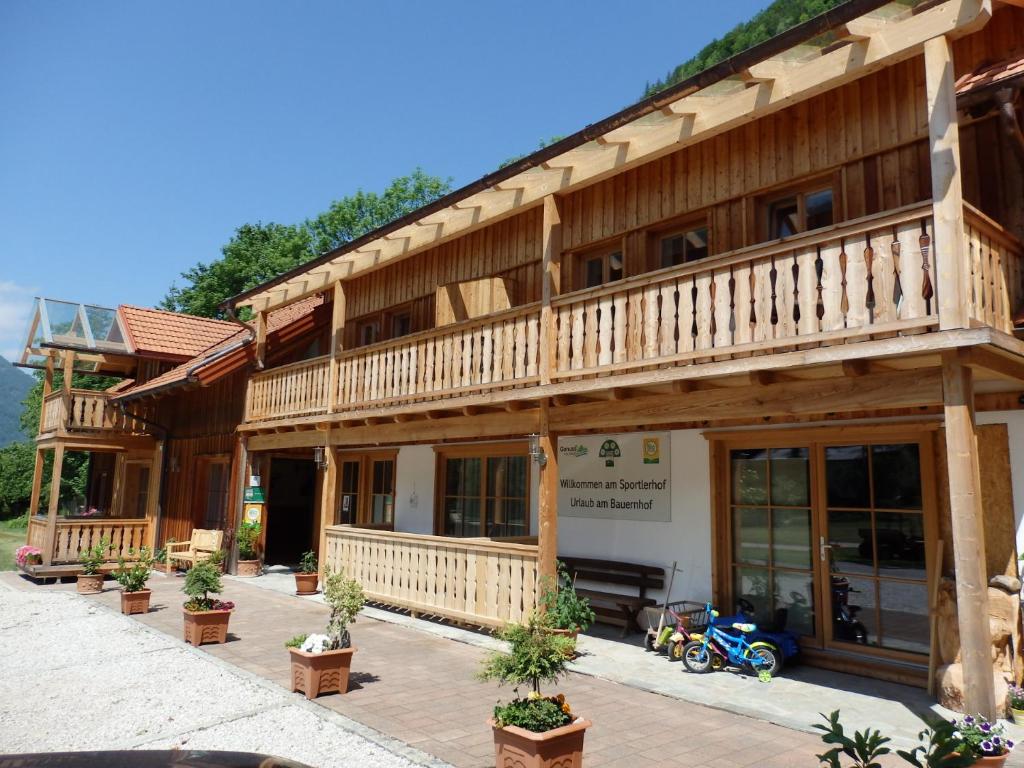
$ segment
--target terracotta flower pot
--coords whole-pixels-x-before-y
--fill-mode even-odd
[[[197,646],[206,643],[226,643],[229,620],[232,610],[219,610],[196,612],[183,609],[184,623],[184,642]]]
[[[1005,755],[980,757],[971,765],[976,768],[1002,768],[1007,761],[1008,755],[1004,754]]]
[[[319,578],[317,573],[304,573],[296,572],[294,574],[296,586],[296,593],[299,595],[311,595],[316,594]]]
[[[261,560],[239,560],[237,563],[236,575],[240,577],[253,577],[260,576],[262,572]]]
[[[353,654],[358,650],[352,647],[328,651],[319,654],[308,653],[296,648],[288,648],[291,659],[292,692],[303,692],[307,699],[313,699],[324,693],[335,693],[343,694],[347,692],[350,669]]]
[[[121,591],[121,612],[126,615],[146,613],[149,611],[151,595],[151,590],[146,589],[132,592]]]
[[[577,718],[574,723],[542,733],[536,733],[514,726],[498,727],[493,718],[487,721],[493,730],[495,749],[495,768],[581,768],[585,731],[593,723],[582,718]]]
[[[77,577],[77,590],[78,594],[97,594],[102,592],[104,578],[104,574],[79,574]]]

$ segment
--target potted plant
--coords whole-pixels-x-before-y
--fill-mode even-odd
[[[557,565],[557,575],[554,579],[546,578],[542,588],[540,599],[540,605],[549,618],[553,633],[570,636],[574,641],[580,632],[584,632],[594,623],[595,615],[588,599],[577,594],[574,583],[563,563],[559,561]]]
[[[105,561],[106,555],[110,545],[109,539],[101,538],[99,542],[93,546],[82,550],[79,557],[79,561],[82,566],[82,572],[77,577],[77,590],[79,594],[96,594],[102,592],[104,576],[101,572],[101,568]]]
[[[126,615],[148,612],[150,604],[151,592],[146,586],[154,561],[148,548],[141,547],[138,558],[128,563],[123,556],[118,558],[118,569],[113,573],[115,580],[122,586],[121,599],[121,612]],[[129,550],[129,557],[133,554],[133,550]]]
[[[29,545],[24,545],[15,550],[15,557],[17,565],[23,569],[33,565],[38,565],[42,564],[42,552],[36,547]]]
[[[236,575],[243,577],[254,577],[261,575],[261,565],[258,552],[258,541],[261,531],[260,523],[253,521],[246,521],[240,525],[237,535],[238,552],[237,571]]]
[[[1004,736],[1005,729],[1003,725],[991,723],[981,716],[967,715],[953,723],[956,730],[954,737],[959,739],[958,752],[963,755],[971,755],[975,760],[968,765],[990,768],[1001,768],[1005,763],[1009,754],[1014,747],[1014,742]]]
[[[495,705],[493,718],[488,721],[493,730],[496,766],[520,765],[524,768],[539,768],[556,765],[566,768],[581,768],[584,736],[591,723],[575,715],[562,695],[544,697],[540,690],[540,682],[553,683],[565,673],[567,654],[571,654],[574,644],[571,637],[553,633],[547,613],[532,614],[526,625],[510,624],[496,634],[510,644],[510,653],[494,652],[486,658],[479,677],[484,680],[493,680],[514,686],[515,697],[510,703]],[[519,697],[518,686],[529,683],[530,690],[525,698]]]
[[[211,563],[217,570],[220,574],[224,574],[224,563],[226,554],[224,549],[218,549],[211,552],[207,558],[207,562]]]
[[[211,594],[215,595],[220,593],[222,589],[220,574],[216,566],[207,560],[193,565],[186,573],[183,591],[189,598],[183,605],[185,642],[197,646],[207,642],[222,643],[226,642],[229,619],[234,606],[232,602],[211,598]]]
[[[324,598],[331,611],[325,634],[300,635],[286,643],[291,657],[292,692],[303,692],[308,699],[313,699],[322,693],[336,692],[342,694],[347,692],[352,657],[357,649],[352,647],[348,628],[364,605],[365,599],[362,588],[357,581],[345,577],[342,571],[325,573],[323,589]]]
[[[312,551],[307,551],[301,557],[298,570],[294,574],[296,585],[296,593],[301,596],[306,595],[312,595],[317,592],[318,580],[318,570],[319,566],[316,554]]]
[[[1008,690],[1007,702],[1014,721],[1019,724],[1024,724],[1024,687],[1021,686],[1011,685]]]

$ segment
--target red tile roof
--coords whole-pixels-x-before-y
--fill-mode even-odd
[[[964,94],[1001,83],[1020,76],[1024,76],[1024,52],[1016,56],[996,63],[984,65],[960,77],[956,83],[956,90],[958,95]]]
[[[140,355],[182,360],[189,359],[240,331],[238,325],[230,322],[135,306],[121,305],[119,310],[135,352]]]

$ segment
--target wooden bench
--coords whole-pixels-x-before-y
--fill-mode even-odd
[[[222,547],[224,532],[220,530],[198,529],[193,529],[190,540],[185,542],[169,542],[165,545],[166,551],[166,559],[165,572],[170,573],[174,568],[176,563],[183,563],[188,568],[197,563],[208,559]]]
[[[647,589],[660,589],[664,587],[665,569],[659,566],[574,557],[559,557],[574,580],[637,588],[637,595],[577,587],[577,594],[588,599],[597,617],[606,623],[623,624],[623,638],[630,633],[642,631],[636,619],[644,607],[656,605],[655,599],[647,597]]]

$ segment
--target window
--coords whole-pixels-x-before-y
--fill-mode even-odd
[[[354,324],[355,332],[354,346],[364,346],[408,335],[416,330],[413,321],[413,305],[408,303],[368,315],[356,320]]]
[[[435,526],[444,535],[459,537],[507,537],[526,536],[530,534],[528,457],[524,444],[475,447],[439,454],[439,474],[440,518]]]
[[[765,237],[769,240],[783,238],[828,226],[834,223],[834,196],[831,186],[823,186],[819,184],[800,191],[786,193],[766,201],[767,232]]]
[[[372,318],[372,319],[360,321],[357,325],[358,346],[363,346],[373,344],[380,340],[381,334],[380,318]]]
[[[412,331],[412,317],[410,311],[406,310],[405,311],[397,312],[390,315],[390,334],[389,338],[394,339],[410,334]]]
[[[227,513],[230,482],[230,460],[224,457],[202,459],[199,466],[200,492],[199,506],[202,512],[202,523],[200,527],[209,530],[225,530],[227,523]]]
[[[625,275],[623,253],[620,247],[606,247],[605,249],[582,254],[578,258],[577,278],[576,283],[580,289],[592,288],[622,279]]]
[[[705,258],[709,255],[709,232],[706,225],[688,227],[657,235],[660,262],[658,266],[664,268],[695,261]]]
[[[147,516],[151,464],[147,462],[127,461],[125,465],[125,484],[121,516],[131,518],[142,518]]]
[[[394,524],[394,509],[397,455],[394,451],[359,454],[339,454],[339,484],[338,503],[334,517],[335,524],[392,529]]]

